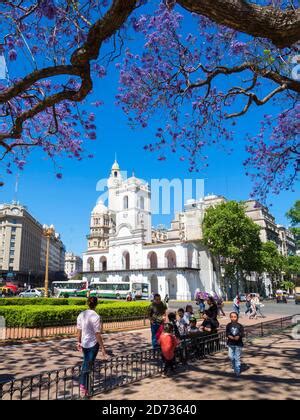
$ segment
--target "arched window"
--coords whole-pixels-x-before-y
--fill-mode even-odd
[[[88,270],[87,271],[93,272],[94,270],[94,260],[91,256],[90,258],[88,258],[87,262],[87,266]]]
[[[123,201],[123,209],[128,209],[128,196],[124,196]]]
[[[128,253],[127,251],[123,253],[123,269],[129,270],[130,268],[130,256],[129,251]]]
[[[140,209],[144,210],[145,206],[145,202],[144,197],[140,197]]]
[[[100,271],[107,271],[107,261],[106,256],[105,258],[104,256],[100,258]]]
[[[148,255],[148,267],[152,269],[158,268],[157,255],[155,252],[150,252]]]
[[[118,176],[118,172],[116,170],[114,173],[114,177],[117,178]]]
[[[175,268],[176,266],[176,255],[174,251],[172,250],[168,250],[165,255],[165,266],[168,268]]]

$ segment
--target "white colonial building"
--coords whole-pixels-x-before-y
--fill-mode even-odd
[[[197,288],[209,292],[220,293],[220,273],[218,265],[210,255],[207,249],[200,242],[202,236],[201,223],[206,206],[211,205],[214,200],[220,201],[218,197],[207,197],[201,201],[190,200],[185,206],[184,211],[177,214],[171,224],[170,229],[152,228],[151,205],[151,192],[148,184],[134,176],[123,180],[118,163],[114,161],[108,181],[108,207],[100,200],[91,212],[90,233],[87,237],[88,241],[88,249],[83,255],[83,277],[91,283],[98,282],[121,282],[133,284],[148,284],[148,290],[159,293],[163,296],[168,293],[171,299],[186,300],[193,298],[194,293]]]

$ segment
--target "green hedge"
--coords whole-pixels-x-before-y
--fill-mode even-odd
[[[0,315],[5,318],[7,327],[39,327],[45,325],[62,325],[75,322],[79,313],[86,309],[86,306],[78,306],[74,305],[62,306],[48,305],[16,306],[10,305],[12,306],[0,306]],[[145,315],[150,304],[146,302],[117,302],[107,303],[104,305],[98,305],[96,312],[105,319],[110,318],[121,321],[121,317],[139,317]]]
[[[51,305],[60,306],[64,306],[68,305],[75,306],[79,305],[80,306],[86,305],[87,298],[47,298],[49,299],[43,298],[0,298],[0,306],[19,306],[38,305],[42,305],[53,306]],[[108,300],[98,300],[99,304],[105,304],[113,302]]]

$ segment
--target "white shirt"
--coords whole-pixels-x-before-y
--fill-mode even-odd
[[[96,333],[101,333],[101,320],[99,315],[94,311],[89,309],[79,314],[77,321],[77,329],[81,330],[82,334],[82,341],[81,343],[83,348],[91,348],[95,346],[97,342]]]

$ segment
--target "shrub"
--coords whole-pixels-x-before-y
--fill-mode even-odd
[[[64,306],[68,305],[75,306],[79,305],[80,306],[86,305],[87,298],[47,298],[49,299],[43,298],[0,298],[0,306],[26,306],[31,305],[29,306],[35,305],[58,306]],[[112,302],[108,300],[99,300],[99,304],[105,304]]]
[[[59,305],[27,305],[23,306],[9,305],[4,306],[0,306],[0,316],[5,317],[7,327],[39,327],[45,325],[63,325],[75,322],[80,312],[86,309],[86,306],[72,305],[61,306]],[[105,319],[109,318],[121,321],[121,318],[126,317],[138,317],[146,315],[149,303],[145,302],[122,302],[116,301],[114,302],[107,302],[103,305],[98,305],[97,309],[97,313]]]

